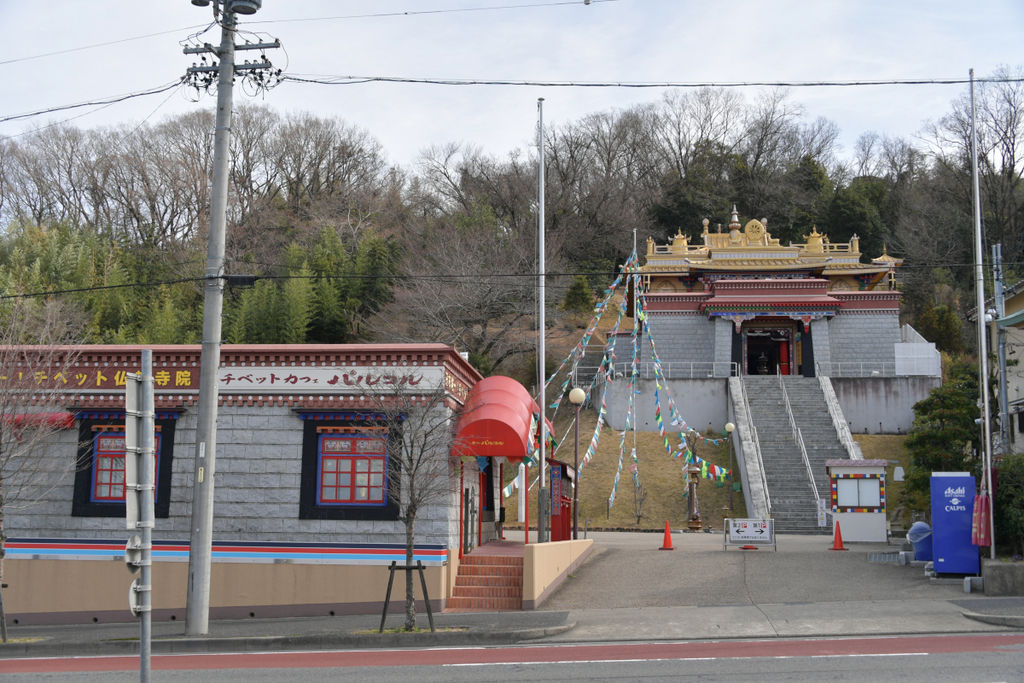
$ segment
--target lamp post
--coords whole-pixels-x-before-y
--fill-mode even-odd
[[[574,437],[574,459],[573,482],[573,521],[572,536],[573,540],[578,540],[578,495],[579,485],[578,462],[579,428],[579,422],[580,408],[586,398],[586,392],[582,389],[578,387],[574,387],[569,393],[569,400],[571,404],[575,406]]]
[[[727,435],[729,446],[729,468],[730,472],[729,507],[730,511],[733,510],[734,476],[733,471],[733,453],[732,434],[735,429],[735,425],[731,422],[727,422],[724,427]]]

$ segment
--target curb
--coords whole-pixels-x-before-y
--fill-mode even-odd
[[[998,615],[988,614],[966,611],[960,613],[965,617],[980,622],[989,624],[1014,628],[1024,628],[1024,615]]]
[[[192,637],[154,638],[151,644],[152,654],[216,653],[312,650],[366,649],[394,649],[416,647],[491,645],[505,645],[557,635],[573,629],[577,622],[568,622],[558,625],[501,631],[485,630],[444,631],[417,633],[356,634],[331,632],[285,636]],[[9,643],[0,648],[0,657],[123,656],[134,656],[139,654],[138,638],[73,643],[50,641],[27,643]]]

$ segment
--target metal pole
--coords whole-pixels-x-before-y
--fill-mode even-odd
[[[1006,379],[1006,345],[1005,330],[996,322],[996,331],[998,340],[999,396],[999,414],[1000,454],[1004,455],[1010,452],[1010,430],[1007,409],[1008,403]],[[1003,270],[1001,250],[1001,244],[993,244],[992,248],[993,256],[993,277],[997,319],[1005,317],[1005,304],[1003,284]]]
[[[152,632],[151,628],[152,592],[152,532],[155,521],[155,449],[154,445],[155,421],[154,380],[152,366],[152,351],[144,348],[141,352],[141,372],[142,376],[139,412],[140,416],[139,443],[140,514],[138,526],[141,530],[142,543],[141,549],[140,583],[142,589],[140,593],[140,682],[146,683],[150,680]]]
[[[573,527],[572,536],[573,540],[578,540],[578,496],[579,486],[578,461],[579,429],[579,421],[581,405],[577,402],[575,412],[574,437],[574,463],[573,486]]]
[[[208,633],[212,542],[218,387],[218,374],[222,320],[224,263],[230,132],[231,128],[235,17],[232,11],[223,11],[221,43],[217,54],[219,59],[218,94],[214,148],[213,173],[205,288],[203,329],[192,505],[186,611],[186,635],[202,635]]]
[[[546,323],[545,316],[545,215],[544,193],[545,183],[544,177],[545,163],[544,155],[543,98],[538,98],[538,145],[539,153],[538,176],[538,258],[539,270],[538,293],[538,365],[540,422],[538,429],[540,436],[540,473],[538,497],[538,542],[547,542],[549,539],[547,531],[548,490],[545,484],[546,458],[546,438],[547,434],[545,384],[546,377],[545,348]]]
[[[992,494],[991,461],[991,434],[988,393],[988,370],[984,299],[984,282],[983,251],[978,164],[977,139],[974,92],[974,71],[970,68],[971,144],[971,155],[973,186],[973,206],[974,212],[976,275],[976,306],[978,341],[979,371],[979,381],[981,389],[981,403],[983,434],[983,488],[985,493]],[[990,557],[995,560],[994,514],[990,514]]]
[[[729,468],[730,472],[729,493],[729,510],[733,510],[734,496],[734,486],[735,480],[734,467],[733,444],[732,439],[735,426],[733,422],[727,422],[725,426],[725,430],[727,434],[729,451]]]

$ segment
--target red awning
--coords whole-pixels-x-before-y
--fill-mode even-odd
[[[460,455],[495,457],[507,457],[513,459],[522,459],[530,450],[530,425],[524,422],[514,408],[506,405],[488,404],[476,408],[459,423],[457,436],[453,448],[453,454]]]
[[[523,459],[532,449],[532,428],[535,422],[534,415],[539,415],[540,411],[536,402],[519,382],[509,377],[493,376],[482,380],[475,385],[469,394],[458,425],[452,454],[458,456],[504,457],[512,459]]]

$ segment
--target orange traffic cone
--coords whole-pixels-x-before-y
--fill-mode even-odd
[[[843,546],[843,542],[841,532],[840,524],[839,524],[838,519],[835,523],[834,538],[834,542],[831,550],[840,551],[844,551],[849,550]]]
[[[659,550],[674,550],[672,542],[670,527],[669,523],[666,519],[663,545]]]

